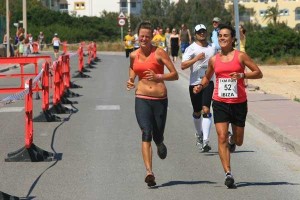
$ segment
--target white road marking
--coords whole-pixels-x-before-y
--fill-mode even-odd
[[[96,110],[120,110],[120,105],[97,105],[96,108]]]
[[[0,107],[0,112],[4,113],[11,112],[20,112],[24,110],[24,107],[2,107],[1,109]]]

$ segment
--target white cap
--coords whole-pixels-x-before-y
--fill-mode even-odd
[[[201,24],[197,24],[199,25],[196,25],[194,31],[197,32],[201,30],[202,29],[206,30],[206,29],[205,25]]]
[[[55,33],[54,36],[57,36],[59,34]]]
[[[215,22],[220,22],[222,20],[218,17],[214,17],[212,21]]]

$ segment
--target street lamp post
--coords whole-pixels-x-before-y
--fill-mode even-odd
[[[25,30],[25,31],[24,33],[26,38],[27,34],[27,1],[25,0],[23,0],[23,27]]]
[[[10,31],[9,26],[10,22],[9,11],[9,0],[6,0],[6,46],[7,44],[6,49],[7,54],[6,52],[7,57],[10,57]]]
[[[131,27],[130,20],[131,4],[130,0],[128,0],[127,6],[128,12],[128,19],[127,17],[128,21],[128,28],[130,28]]]
[[[237,40],[237,49],[240,50],[240,39],[239,24],[239,11],[238,4],[238,0],[234,0],[234,7],[235,23],[236,38]]]

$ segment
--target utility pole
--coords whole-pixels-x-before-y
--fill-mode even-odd
[[[25,38],[27,35],[27,2],[26,1],[28,0],[23,0],[23,27],[25,30],[24,35],[25,33]]]
[[[7,39],[6,45],[7,45],[6,47],[7,57],[10,57],[10,31],[9,26],[10,22],[9,9],[9,0],[6,0],[6,41]]]
[[[240,50],[240,39],[239,24],[239,11],[238,4],[238,0],[234,0],[234,7],[235,23],[236,38],[237,40],[237,49]]]
[[[131,3],[130,0],[128,0],[127,7],[128,11],[127,15],[128,13],[128,18],[127,16],[128,22],[128,28],[130,28],[131,27],[130,18],[131,7]]]

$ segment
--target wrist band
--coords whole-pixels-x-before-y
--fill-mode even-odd
[[[245,78],[245,73],[239,73],[240,78]]]
[[[163,76],[162,78],[163,74],[156,74],[156,78],[159,80],[162,80],[163,78]]]

